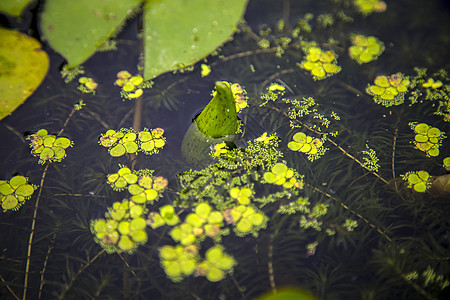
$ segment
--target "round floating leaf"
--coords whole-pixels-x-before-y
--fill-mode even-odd
[[[27,36],[15,31],[0,28],[0,100],[0,120],[10,114],[34,92],[40,84],[46,75],[49,65],[49,59],[46,53],[42,50],[39,42],[33,38]]]
[[[139,147],[136,143],[137,142],[129,141],[131,142],[127,142],[122,145],[125,147],[127,153],[133,153],[138,152],[136,151],[140,148]]]
[[[43,14],[41,16],[41,28],[43,32],[43,36],[47,39],[52,47],[66,58],[69,67],[73,67],[79,65],[89,58],[104,41],[123,23],[124,19],[131,15],[134,8],[140,4],[141,0],[79,0],[75,1],[69,0],[49,0],[45,2]]]
[[[414,184],[418,183],[422,181],[417,174],[413,173],[410,173],[408,177],[408,181],[410,184]]]
[[[147,142],[151,140],[153,138],[151,133],[147,131],[141,131],[139,134],[138,139],[143,142]]]
[[[124,155],[126,152],[126,148],[121,144],[117,144],[117,145],[112,148],[111,148],[109,152],[111,156],[116,157],[118,157]]]
[[[121,236],[119,241],[118,246],[121,250],[125,251],[129,251],[134,248],[135,244],[131,239],[131,238],[125,235]]]
[[[413,188],[416,192],[425,192],[427,188],[427,186],[425,182],[421,182],[419,183],[414,185]]]
[[[15,197],[11,195],[8,195],[3,197],[1,202],[3,210],[10,210],[16,208],[18,204],[18,199]]]
[[[55,153],[54,152],[51,148],[47,148],[47,147],[43,149],[43,150],[40,154],[40,158],[42,161],[46,161],[54,157]]]
[[[428,129],[429,129],[429,125],[428,125],[424,123],[419,123],[421,124],[417,124],[414,129],[415,132],[418,133],[422,134],[427,135]]]
[[[225,273],[221,270],[217,268],[213,267],[210,267],[207,275],[207,279],[212,282],[217,282],[221,280],[225,277]]]
[[[31,196],[34,192],[34,187],[28,184],[24,184],[24,185],[19,186],[15,192],[15,195],[24,196],[22,197],[27,197]]]
[[[429,155],[433,157],[435,157],[439,155],[439,148],[435,146],[433,146],[427,151],[428,155]]]
[[[145,243],[147,240],[148,239],[147,234],[144,230],[139,230],[132,232],[130,235],[133,241],[137,243]]]
[[[416,134],[415,137],[415,141],[420,142],[418,143],[423,143],[428,141],[428,137],[426,135],[420,134]]]
[[[23,185],[27,183],[27,181],[26,177],[19,175],[12,177],[9,183],[11,186],[11,187],[15,189],[21,185]]]
[[[320,78],[325,76],[326,73],[322,65],[321,65],[314,67],[311,71],[311,73],[312,75]]]
[[[370,92],[371,92],[376,95],[382,95],[385,91],[386,89],[384,87],[376,86],[378,85],[374,85],[369,87]]]
[[[52,147],[53,150],[55,154],[54,156],[55,160],[59,160],[63,159],[66,155],[65,150],[61,147]]]
[[[54,143],[54,146],[58,146],[64,148],[64,149],[68,148],[71,144],[71,140],[65,137],[60,137],[56,139]]]
[[[237,222],[236,229],[241,232],[246,233],[250,232],[253,226],[253,225],[249,220],[245,219],[241,219],[238,223]]]
[[[293,140],[300,143],[305,143],[306,141],[306,134],[302,132],[298,132],[293,136]]]
[[[144,79],[150,79],[168,71],[174,70],[194,64],[214,50],[230,37],[242,16],[246,6],[247,0],[192,0],[188,1],[168,0],[166,1],[148,1],[144,8],[144,26],[145,60]]]
[[[5,182],[4,181],[1,185],[0,183],[0,194],[5,195],[9,195],[14,193],[14,190],[9,183]]]
[[[143,188],[136,184],[133,184],[128,186],[128,190],[131,195],[136,195],[141,193],[144,192],[144,188]]]
[[[390,84],[387,76],[381,75],[383,76],[377,76],[374,81],[374,82],[377,86],[384,87],[386,87],[385,88],[390,86]]]
[[[427,135],[430,137],[439,137],[441,135],[441,131],[437,128],[435,127],[433,127],[428,130]]]

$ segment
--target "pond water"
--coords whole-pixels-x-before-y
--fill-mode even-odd
[[[18,174],[26,176],[29,182],[39,186],[31,197],[18,210],[1,212],[0,298],[21,299],[26,283],[28,299],[251,299],[289,287],[308,290],[318,299],[446,299],[450,293],[449,233],[450,191],[443,160],[450,155],[450,82],[443,70],[450,70],[450,19],[447,1],[387,1],[387,11],[361,15],[350,1],[295,1],[257,0],[249,2],[244,18],[247,24],[213,56],[206,58],[213,72],[202,79],[199,63],[190,71],[162,75],[154,80],[154,86],[144,91],[141,109],[133,101],[121,99],[119,87],[113,85],[120,70],[136,73],[140,54],[139,18],[132,19],[117,37],[118,51],[99,52],[84,64],[85,76],[94,78],[99,85],[95,94],[84,94],[77,89],[78,79],[66,84],[59,72],[65,60],[44,44],[51,61],[49,73],[37,91],[10,116],[0,121],[0,179],[7,180]],[[114,203],[130,197],[127,191],[114,191],[106,181],[108,174],[116,173],[123,165],[135,170],[149,169],[169,182],[157,201],[147,205],[144,217],[166,205],[173,205],[182,220],[197,207],[197,202],[207,202],[224,217],[218,237],[196,236],[197,265],[206,255],[207,250],[219,244],[235,261],[233,268],[224,268],[224,278],[215,283],[198,268],[191,274],[170,277],[162,264],[159,251],[163,245],[177,245],[170,233],[173,226],[146,227],[148,241],[136,247],[133,252],[106,253],[91,232],[91,221],[102,218]],[[179,177],[195,167],[183,161],[180,144],[194,116],[209,102],[215,81],[238,83],[246,89],[248,106],[238,114],[242,124],[236,145],[242,149],[255,146],[242,162],[255,163],[248,168],[245,163],[230,167],[230,159],[217,167]],[[162,128],[167,142],[158,154],[114,157],[98,141],[110,129],[131,128],[140,115],[142,120],[136,130]],[[28,137],[40,129],[69,138],[75,145],[66,149],[67,156],[61,162],[39,165],[37,157],[31,155]],[[398,74],[412,83],[404,94],[405,103],[387,107],[376,103],[366,90],[378,76]],[[265,216],[264,223],[254,227],[250,233],[239,231],[237,219],[227,222],[240,200],[232,197],[232,188],[251,189],[250,207]],[[341,71],[322,80],[314,80],[310,71],[299,67],[313,47],[334,51]],[[384,52],[373,62],[359,64],[348,56],[353,34],[374,36],[384,43]],[[421,133],[417,125],[423,123],[438,128],[438,134],[426,137],[439,149],[438,153],[420,151]],[[318,149],[318,154],[290,150],[302,131]],[[271,82],[284,87],[284,94],[264,104]],[[269,172],[281,177],[294,178],[293,186],[270,183]],[[422,179],[408,181],[408,172],[425,171],[433,177]],[[279,175],[271,166],[281,162],[295,173]],[[446,191],[428,189],[437,177],[447,184]],[[254,141],[265,133],[278,136],[278,146],[273,144],[277,139]],[[442,82],[442,86],[426,87],[429,78]],[[3,26],[18,26],[13,20],[2,18]],[[317,104],[305,107],[307,97],[312,97]],[[81,100],[86,104],[81,110],[72,110]],[[427,191],[414,186],[421,180]],[[427,68],[427,74],[418,72],[414,68]]]

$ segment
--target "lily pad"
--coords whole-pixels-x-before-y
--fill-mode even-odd
[[[0,120],[10,114],[32,94],[37,88],[45,77],[49,66],[49,59],[47,55],[41,48],[41,44],[33,38],[20,33],[16,31],[0,28],[0,95],[2,95],[0,102]]]
[[[231,36],[243,14],[246,6],[247,0],[193,0],[187,1],[167,0],[165,1],[148,1],[145,6],[144,19],[144,30],[145,60],[144,79],[150,79],[168,71],[174,70],[191,65],[203,58],[213,51]]]
[[[33,1],[34,0],[3,0],[1,1],[0,2],[0,11],[4,12],[10,15],[17,17],[21,16],[23,10],[27,5]]]
[[[75,1],[71,0],[47,0],[44,6],[44,10],[41,17],[41,28],[45,39],[47,39],[53,49],[54,49],[66,58],[69,68],[76,66],[82,63],[95,53],[96,49],[116,32],[116,29],[121,26],[126,18],[133,14],[134,10],[142,0],[79,0]]]

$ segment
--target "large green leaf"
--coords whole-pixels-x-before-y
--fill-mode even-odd
[[[34,0],[3,0],[1,1],[0,2],[0,11],[4,12],[13,16],[18,17],[22,14],[23,9],[30,3]]]
[[[43,35],[54,49],[66,58],[69,67],[73,67],[82,63],[95,53],[96,49],[114,33],[115,31],[133,11],[142,0],[47,0],[41,18],[41,27]]]
[[[16,31],[0,28],[0,120],[12,112],[31,95],[40,84],[46,75],[49,65],[49,59],[47,55],[41,48],[41,44],[33,38],[27,36]]]
[[[145,6],[144,18],[145,26],[145,64],[144,75],[145,79],[150,79],[168,71],[175,70],[195,63],[213,51],[231,36],[246,7],[247,0],[149,0]]]

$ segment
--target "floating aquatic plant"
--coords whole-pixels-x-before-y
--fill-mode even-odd
[[[94,81],[94,79],[88,77],[84,77],[84,76],[79,78],[79,84],[77,88],[79,90],[83,92],[84,93],[88,93],[95,94],[95,91],[98,86],[98,83]]]
[[[439,155],[439,148],[442,144],[442,140],[446,137],[444,133],[437,128],[436,127],[432,127],[425,123],[411,122],[409,124],[412,130],[414,130],[415,135],[413,143],[418,150],[425,152],[427,156],[431,156],[433,157]]]
[[[146,208],[127,199],[126,199],[121,202],[115,202],[113,205],[105,215],[106,219],[96,219],[91,222],[90,228],[96,242],[109,253],[124,252],[130,253],[134,252],[138,245],[144,244],[147,240],[146,226],[147,228],[146,220],[143,218]]]
[[[383,52],[385,48],[384,43],[375,37],[371,36],[366,36],[358,34],[353,34],[351,37],[352,42],[352,46],[348,48],[349,56],[359,64],[367,63],[376,60]]]
[[[109,253],[122,252],[133,253],[140,244],[144,244],[147,240],[146,226],[148,222],[144,217],[147,211],[146,204],[152,204],[159,198],[166,188],[168,183],[167,179],[160,177],[155,177],[152,170],[144,169],[131,171],[127,166],[121,166],[118,172],[107,176],[107,183],[116,191],[128,190],[130,197],[120,202],[115,202],[105,215],[105,219],[99,219],[91,221],[91,231],[94,236],[97,243]]]
[[[237,236],[244,236],[248,234],[253,234],[254,237],[257,237],[260,229],[266,228],[267,224],[268,218],[263,212],[259,211],[254,207],[249,205],[239,205],[232,208],[227,209],[223,212],[225,221],[228,223],[233,224],[233,230]]]
[[[47,162],[59,162],[66,157],[66,149],[73,146],[74,142],[65,137],[57,137],[57,136],[48,134],[47,130],[43,129],[39,129],[35,134],[28,135],[27,139],[31,141],[30,146],[32,148],[31,153],[33,155],[39,157],[38,164],[43,164]]]
[[[374,0],[353,0],[353,3],[359,12],[363,15],[368,15],[374,12],[383,12],[386,10],[387,6],[385,2],[384,1]]]
[[[402,179],[407,182],[408,188],[412,188],[413,189],[417,192],[424,192],[431,186],[430,177],[429,173],[425,171],[421,170],[423,171],[407,172],[406,174],[402,175],[401,176]]]
[[[293,170],[289,168],[283,163],[277,163],[272,167],[270,171],[264,173],[263,177],[265,181],[272,184],[281,185],[286,188],[291,188],[293,187],[298,188],[302,188],[303,184],[302,181],[297,179],[298,175]]]
[[[309,136],[302,132],[297,132],[293,137],[293,141],[288,142],[288,148],[293,151],[296,151],[304,153],[308,155],[308,159],[312,161],[319,158],[321,156],[327,151],[323,146],[323,140]]]
[[[341,71],[341,67],[337,65],[337,56],[334,51],[330,50],[325,51],[318,47],[310,44],[306,44],[302,49],[306,56],[304,60],[299,64],[298,64],[300,68],[310,71],[311,75],[312,75],[314,80],[321,80],[333,75]]]
[[[404,103],[404,97],[407,91],[410,84],[409,78],[401,73],[397,73],[389,76],[383,75],[377,76],[374,81],[374,85],[368,85],[366,92],[374,97],[372,98],[376,104],[380,104],[386,107],[397,105]]]
[[[205,77],[209,75],[211,72],[211,67],[209,65],[205,64],[201,64],[201,77]]]
[[[450,85],[449,83],[450,79],[446,71],[442,69],[430,76],[427,75],[427,69],[423,68],[415,68],[417,75],[411,79],[411,85],[412,91],[408,98],[412,104],[428,101],[434,102],[433,106],[436,108],[435,114],[443,117],[444,122],[450,122]]]
[[[106,133],[102,134],[99,140],[99,144],[107,148],[111,156],[118,157],[127,153],[130,154],[134,154],[140,151],[147,155],[157,154],[164,146],[166,138],[163,137],[164,131],[162,128],[157,128],[150,130],[146,128],[139,132],[133,129],[122,128],[118,131],[112,130],[108,130]]]
[[[145,81],[141,75],[135,75],[133,76],[127,71],[124,70],[117,73],[117,79],[114,84],[122,88],[120,93],[122,98],[130,100],[135,99],[141,97],[143,93],[143,89],[151,87],[154,83],[151,81]]]
[[[11,210],[16,211],[24,204],[26,200],[30,198],[36,189],[37,186],[28,183],[28,178],[21,175],[17,175],[13,177],[8,181],[6,180],[0,180],[0,204],[4,211]]]

